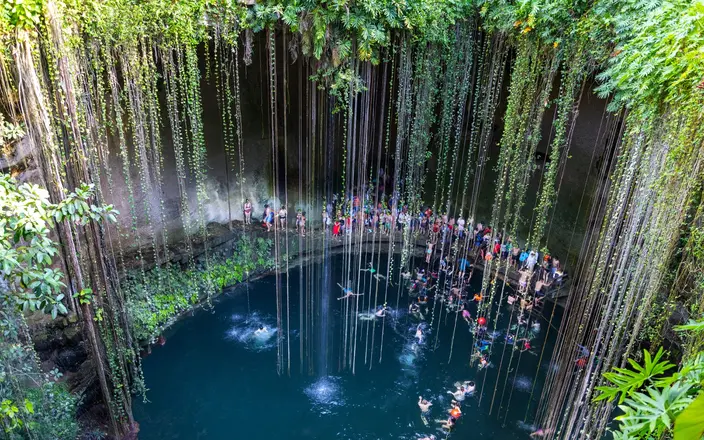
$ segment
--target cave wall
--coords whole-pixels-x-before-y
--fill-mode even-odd
[[[157,242],[162,240],[160,230],[165,227],[169,242],[179,242],[184,238],[175,161],[163,90],[161,90],[161,139],[163,155],[163,186],[146,194],[140,181],[137,153],[132,145],[127,146],[132,164],[129,171],[135,198],[136,232],[131,230],[132,219],[129,193],[123,173],[123,163],[120,157],[119,143],[114,135],[109,138],[109,160],[112,184],[103,176],[103,191],[107,202],[115,204],[120,213],[123,248],[128,251],[139,245],[148,246],[154,236]],[[549,248],[564,261],[575,259],[584,234],[592,195],[598,180],[596,164],[603,159],[603,133],[600,138],[600,127],[606,104],[592,93],[593,84],[587,84],[578,108],[578,117],[567,161],[558,179],[560,186],[555,214],[547,225]],[[281,204],[273,196],[272,162],[268,88],[267,59],[263,35],[257,35],[251,66],[240,62],[241,97],[245,170],[244,177],[244,196],[253,202],[255,219],[260,217],[265,203]],[[207,157],[206,183],[208,199],[204,204],[204,221],[220,223],[242,219],[238,171],[239,163],[227,162],[221,115],[213,71],[215,63],[205,63],[205,47],[200,52],[202,79],[203,125]],[[299,198],[299,182],[309,185],[308,176],[303,175],[299,164],[297,123],[299,103],[298,89],[299,67],[305,68],[307,61],[301,57],[289,66],[288,111],[288,168],[286,172],[289,213],[301,208],[308,212],[309,220],[319,220],[320,202],[312,207]],[[488,223],[495,194],[495,165],[497,161],[508,80],[504,80],[503,104],[498,108],[492,145],[488,154],[489,159],[479,195],[477,220]],[[537,158],[535,172],[530,181],[524,212],[525,222],[519,230],[519,242],[525,240],[529,231],[542,175],[542,158]],[[551,138],[552,121],[559,84],[555,84],[542,124],[542,138],[537,151],[549,154],[548,143]],[[190,171],[187,175],[189,208],[194,225],[198,214],[195,179]],[[19,177],[37,181],[37,167],[32,166]],[[437,165],[431,157],[427,180],[434,187],[434,171]],[[282,66],[279,62],[278,88],[283,91]],[[17,150],[25,162],[32,163],[31,154]],[[279,130],[279,144],[282,149],[284,134],[280,123]],[[322,199],[322,188],[316,188],[318,199]],[[334,143],[341,150],[341,138]],[[281,184],[278,191],[283,197],[284,189]],[[210,75],[205,74],[207,64],[211,70]],[[227,188],[228,176],[230,184],[229,198]],[[427,191],[427,198],[432,196],[432,191]],[[278,181],[285,181],[281,173]],[[279,109],[283,112],[280,98]]]

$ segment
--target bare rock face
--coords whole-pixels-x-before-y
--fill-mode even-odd
[[[10,151],[3,151],[0,155],[0,172],[4,173],[8,173],[16,177],[19,182],[29,182],[38,184],[42,184],[43,178],[32,143],[29,141],[29,137],[25,136],[20,140],[12,145]]]
[[[69,346],[57,351],[55,354],[55,364],[61,371],[73,373],[79,371],[81,365],[86,361],[88,354],[85,349],[84,344],[78,344],[74,346]]]
[[[42,362],[42,366],[45,371],[57,369],[63,374],[78,372],[83,363],[88,359],[88,355],[83,338],[82,328],[75,313],[70,315],[51,320],[39,314],[35,314],[28,319],[33,342],[38,355]]]

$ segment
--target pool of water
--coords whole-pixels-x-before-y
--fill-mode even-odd
[[[326,262],[331,265],[330,291],[327,296],[329,316],[324,355],[319,354],[321,344],[309,342],[324,334],[315,326],[321,321],[319,315],[309,329],[299,327],[299,285],[309,286],[309,277],[320,278],[320,273],[308,268],[290,270],[288,279],[281,277],[282,294],[288,285],[290,300],[290,340],[283,340],[284,352],[289,341],[291,348],[290,377],[287,372],[287,354],[283,354],[283,374],[277,374],[277,313],[275,276],[269,276],[223,295],[212,310],[202,310],[181,322],[166,335],[166,344],[155,348],[143,363],[149,403],[135,400],[135,416],[141,427],[139,439],[417,439],[434,433],[439,439],[446,438],[435,419],[446,419],[451,397],[447,392],[456,381],[471,380],[477,382],[477,392],[462,403],[462,415],[450,437],[509,440],[527,438],[555,336],[544,316],[536,316],[543,324],[531,351],[522,353],[504,347],[504,335],[512,315],[507,306],[502,305],[491,355],[492,366],[481,371],[469,363],[473,342],[467,323],[453,314],[439,314],[439,305],[431,328],[427,316],[424,340],[418,345],[414,336],[419,321],[407,313],[409,297],[402,293],[396,309],[396,288],[390,293],[389,303],[394,309],[385,320],[357,321],[357,338],[348,337],[354,321],[346,300],[336,301],[341,291],[336,285],[342,278],[343,256],[334,256]],[[419,395],[434,402],[430,416],[423,422],[417,404]],[[253,333],[261,324],[272,330],[270,339],[254,337]],[[327,363],[328,375],[310,374],[310,370],[321,372],[321,358]],[[303,360],[304,367],[301,373],[300,338],[305,339]],[[473,279],[474,288],[479,289],[481,273]],[[351,372],[349,356],[354,356],[355,372]],[[543,314],[548,317],[553,306],[549,303]],[[286,328],[285,302],[281,320]],[[355,356],[350,340],[357,343]],[[512,371],[507,374],[510,358]]]

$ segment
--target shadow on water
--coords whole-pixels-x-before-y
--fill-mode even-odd
[[[171,331],[166,345],[159,347],[143,362],[150,403],[135,402],[135,415],[141,426],[140,440],[203,439],[417,439],[430,434],[445,438],[434,419],[446,419],[451,397],[447,392],[458,381],[472,380],[477,382],[477,391],[462,404],[463,415],[451,437],[508,440],[527,438],[531,425],[523,421],[529,401],[536,408],[555,333],[547,339],[548,349],[541,361],[537,355],[523,354],[519,364],[515,353],[511,375],[501,374],[497,366],[481,372],[469,364],[473,343],[468,325],[460,318],[455,328],[454,314],[437,316],[431,329],[430,316],[421,326],[423,336],[420,341],[415,337],[419,321],[407,312],[410,299],[406,295],[388,300],[394,307],[384,319],[373,319],[363,322],[371,331],[359,331],[355,375],[348,370],[337,371],[342,355],[343,301],[337,301],[337,282],[342,283],[343,259],[341,255],[328,256],[311,267],[290,270],[289,280],[282,276],[283,286],[289,281],[291,300],[290,321],[291,335],[282,335],[291,339],[291,376],[277,374],[276,297],[275,276],[266,277],[249,285],[250,315],[244,289],[233,292],[210,311],[197,312]],[[312,358],[315,374],[301,373],[298,366],[300,355],[299,305],[300,285],[320,287],[318,306],[305,312],[316,314]],[[500,362],[510,312],[505,309],[495,332],[489,336],[494,347],[491,360],[495,366]],[[417,404],[419,394],[433,402],[430,416],[422,420]],[[546,322],[535,342],[538,353],[549,327]],[[536,370],[540,373],[535,391],[531,393]],[[268,330],[265,335],[254,335],[261,326]],[[496,398],[490,414],[490,403],[495,393]],[[314,278],[299,284],[300,278]],[[451,344],[454,353],[448,363]],[[288,318],[284,313],[284,330]]]

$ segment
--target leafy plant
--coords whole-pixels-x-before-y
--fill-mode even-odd
[[[66,314],[67,310],[63,302],[65,296],[61,291],[65,286],[62,272],[53,268],[53,260],[58,252],[57,245],[50,236],[50,232],[56,223],[68,221],[83,225],[90,221],[100,222],[104,219],[114,222],[118,213],[111,205],[96,206],[88,203],[94,194],[94,186],[83,184],[58,204],[50,203],[47,191],[31,183],[18,184],[11,176],[4,174],[0,176],[0,274],[9,284],[11,289],[15,294],[17,304],[24,312],[40,310],[50,314],[54,319],[59,314]]]
[[[54,258],[58,253],[58,244],[52,239],[51,230],[58,222],[72,222],[80,226],[92,221],[99,222],[105,219],[115,221],[116,210],[110,205],[97,206],[88,203],[95,193],[91,185],[82,185],[58,204],[50,202],[47,191],[30,183],[19,184],[11,177],[2,173],[0,180],[0,331],[0,421],[6,431],[22,432],[22,438],[75,440],[79,431],[75,418],[76,398],[54,382],[60,374],[54,371],[48,374],[42,373],[32,343],[22,336],[26,328],[23,313],[30,311],[39,311],[51,314],[52,318],[67,312],[65,301],[63,274],[54,268]],[[86,288],[76,295],[79,301],[89,301],[91,291]]]
[[[92,289],[88,288],[85,288],[80,291],[74,294],[74,298],[78,299],[80,305],[90,304],[92,300]]]
[[[23,419],[25,414],[34,414],[33,404],[25,398],[24,405],[21,405],[22,412],[14,402],[8,399],[4,399],[0,404],[0,422],[4,428],[5,432],[10,432],[16,429],[23,427],[25,423]]]
[[[248,237],[241,237],[237,243],[231,257],[211,257],[208,263],[185,270],[180,266],[170,264],[156,268],[144,274],[132,272],[122,283],[127,292],[127,311],[134,335],[139,341],[148,341],[155,337],[179,315],[195,307],[206,295],[212,283],[219,293],[223,289],[243,281],[253,272],[272,268],[271,250],[272,240],[260,238],[251,241]]]
[[[704,393],[700,393],[698,397],[680,414],[675,423],[674,440],[700,439],[704,434]]]
[[[661,360],[664,354],[663,348],[660,348],[653,358],[648,351],[644,349],[644,363],[642,366],[630,358],[628,361],[632,368],[632,370],[620,368],[614,368],[613,372],[604,373],[604,378],[616,385],[615,387],[609,386],[600,386],[596,389],[602,392],[594,401],[607,400],[614,400],[620,393],[619,403],[623,403],[627,396],[641,388],[646,382],[652,384],[654,379],[675,366],[666,360]]]
[[[700,438],[704,432],[704,394],[702,390],[704,386],[704,351],[684,361],[678,371],[666,377],[665,372],[671,369],[675,366],[663,359],[664,353],[661,347],[654,356],[644,350],[644,364],[641,365],[630,359],[631,369],[614,368],[614,371],[602,374],[604,378],[616,386],[600,386],[596,388],[602,392],[593,400],[598,401],[605,400],[612,401],[619,397],[619,408],[623,413],[615,418],[619,423],[618,429],[613,431],[614,440],[639,439],[653,439],[674,435],[675,440],[691,440]],[[700,322],[691,322],[687,325],[678,327],[677,331],[701,331]]]

